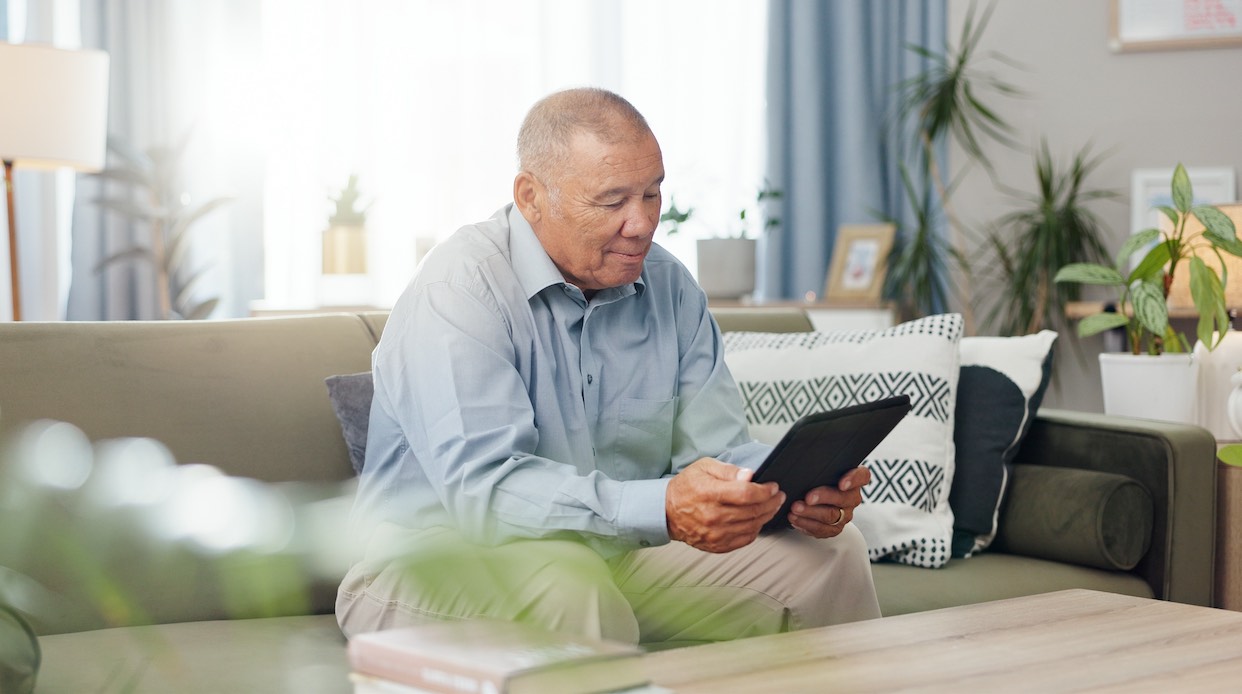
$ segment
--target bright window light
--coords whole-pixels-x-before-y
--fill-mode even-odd
[[[681,236],[657,238],[693,268],[693,238],[728,232],[739,210],[750,202],[762,180],[766,4],[747,0],[640,0],[584,2],[577,0],[319,0],[265,0],[263,7],[264,72],[260,106],[266,155],[264,215],[266,301],[275,306],[320,305],[320,234],[327,224],[329,193],[344,186],[350,174],[357,173],[364,201],[374,201],[367,218],[371,305],[388,306],[400,294],[425,250],[463,225],[484,219],[511,199],[516,131],[524,113],[539,97],[562,87],[592,85],[617,90],[646,115],[661,143],[666,163],[665,206],[673,193],[681,207],[696,207],[696,219]]]

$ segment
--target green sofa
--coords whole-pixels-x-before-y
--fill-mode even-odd
[[[155,543],[150,525],[139,524],[135,503],[107,506],[91,496],[92,489],[51,489],[38,498],[14,493],[11,472],[0,478],[0,519],[9,518],[9,530],[0,529],[0,591],[36,627],[43,658],[38,691],[231,692],[351,692],[341,635],[332,616],[334,590],[353,548],[341,532],[352,488],[348,454],[323,381],[328,376],[366,371],[386,314],[340,314],[195,322],[55,323],[0,324],[0,432],[8,441],[24,431],[27,448],[6,453],[52,478],[59,461],[40,459],[38,452],[66,450],[63,433],[30,442],[29,421],[55,420],[72,424],[93,441],[148,436],[161,442],[180,465],[206,463],[231,476],[260,480],[248,490],[283,500],[289,535],[279,548],[209,549],[175,538]],[[1151,546],[1133,571],[1113,571],[993,550],[934,571],[879,563],[874,568],[883,611],[889,615],[1067,588],[1090,588],[1204,605],[1212,604],[1215,488],[1214,438],[1198,427],[1044,409],[1038,416],[1016,460],[1020,466],[1051,466],[1119,473],[1142,483],[1153,500]],[[714,312],[723,330],[807,331],[811,325],[801,309],[719,309]],[[208,519],[237,521],[244,510],[223,499],[202,512]],[[84,455],[99,467],[142,447],[100,448]],[[1010,499],[1015,508],[1038,508],[1043,500]],[[196,479],[217,479],[205,466],[195,466]],[[14,516],[26,530],[21,535],[11,530]],[[254,516],[265,528],[270,516]]]

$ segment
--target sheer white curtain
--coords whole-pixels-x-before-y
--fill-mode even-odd
[[[367,220],[372,281],[366,301],[383,307],[396,299],[425,249],[463,224],[483,219],[510,199],[517,126],[528,107],[545,93],[568,86],[595,85],[619,91],[645,113],[663,147],[667,174],[665,200],[674,193],[680,207],[695,206],[695,218],[682,235],[662,240],[693,267],[693,238],[725,231],[755,194],[763,169],[766,4],[749,0],[524,0],[264,0],[262,23],[263,69],[257,107],[265,158],[264,192],[265,300],[276,307],[319,303],[320,233],[327,223],[329,193],[357,173],[365,201],[373,201]]]

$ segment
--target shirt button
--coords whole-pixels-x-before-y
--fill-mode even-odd
[[[644,539],[639,542],[640,546],[645,547],[650,547],[651,545],[650,541]]]
[[[589,385],[593,383],[593,375],[588,374],[587,377],[587,384]]]

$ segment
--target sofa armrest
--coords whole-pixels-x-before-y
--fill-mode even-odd
[[[1016,463],[1068,467],[1123,474],[1138,481],[1150,491],[1154,506],[1152,538],[1149,550],[1132,572],[1148,582],[1157,597],[1183,603],[1207,606],[1213,605],[1216,489],[1215,437],[1199,426],[1061,410],[1041,409],[1016,457]]]

